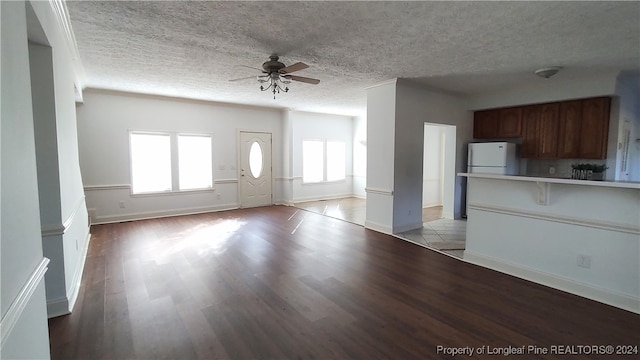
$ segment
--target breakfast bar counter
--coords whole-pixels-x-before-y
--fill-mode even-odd
[[[468,261],[638,313],[640,313],[640,183],[633,182],[596,181],[490,174],[462,173],[457,175],[467,177],[467,235],[464,259]]]

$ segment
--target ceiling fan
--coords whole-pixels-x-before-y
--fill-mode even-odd
[[[315,85],[319,83],[321,80],[294,75],[291,75],[291,73],[308,68],[309,66],[301,62],[296,63],[286,67],[282,62],[279,61],[279,57],[275,54],[270,56],[270,60],[262,64],[262,70],[247,66],[238,65],[261,71],[262,75],[257,75],[257,80],[260,84],[260,90],[263,91],[271,90],[274,95],[280,91],[287,92],[290,90],[287,86],[292,80]],[[254,76],[228,80],[232,82],[253,78]]]

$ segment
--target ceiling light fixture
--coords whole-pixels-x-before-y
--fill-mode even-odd
[[[274,101],[276,97],[275,95],[281,92],[288,92],[289,90],[287,85],[294,81],[315,85],[319,84],[320,80],[312,78],[294,75],[290,73],[306,69],[310,66],[301,62],[286,66],[282,63],[277,55],[274,54],[270,56],[270,60],[262,64],[262,75],[257,75],[257,80],[260,84],[260,91],[266,91],[271,90],[274,96]],[[252,76],[228,80],[233,82],[253,78],[253,76]],[[249,66],[241,65],[245,67],[254,68]]]
[[[281,92],[288,92],[289,88],[286,86],[292,82],[283,75],[278,72],[273,71],[267,74],[261,75],[257,77],[258,82],[262,84],[268,84],[267,86],[263,85],[259,86],[261,91],[266,91],[271,89],[275,100],[275,94]]]
[[[561,67],[557,66],[552,67],[542,68],[535,71],[534,74],[540,77],[547,79],[557,74]]]

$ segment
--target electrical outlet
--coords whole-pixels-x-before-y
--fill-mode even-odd
[[[219,194],[216,194],[217,201],[218,200],[222,199],[221,198],[221,194],[217,193]]]
[[[551,175],[555,174],[555,169],[556,171],[555,167],[551,166],[549,168],[549,174],[553,174]]]
[[[585,268],[590,268],[591,262],[591,256],[580,254],[579,254],[577,258],[577,266]]]
[[[121,208],[125,208],[125,202],[123,201],[119,201],[119,207]]]

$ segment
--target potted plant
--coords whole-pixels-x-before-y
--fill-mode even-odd
[[[604,180],[604,171],[609,168],[605,164],[582,163],[572,164],[572,172],[571,177],[572,179],[589,180],[597,180],[601,181]]]

